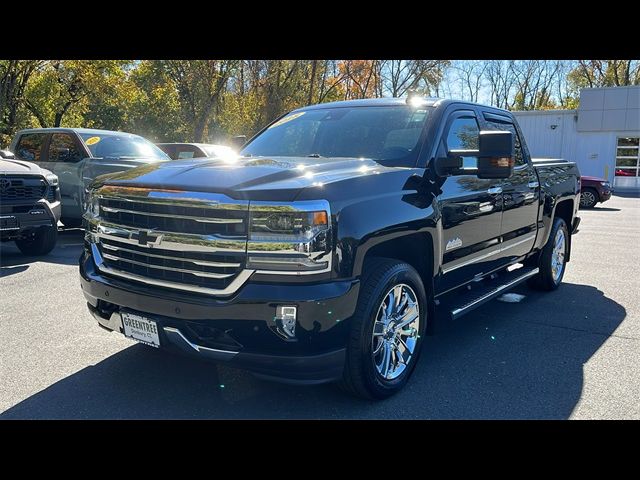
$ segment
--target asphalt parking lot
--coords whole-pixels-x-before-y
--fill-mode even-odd
[[[169,418],[245,418],[496,419],[640,419],[640,278],[637,271],[640,261],[640,198],[616,196],[591,211],[581,211],[581,230],[574,240],[572,258],[560,290],[546,294],[518,288],[527,297],[519,304],[491,302],[455,323],[444,325],[438,335],[428,338],[416,372],[405,390],[387,401],[375,403],[353,399],[330,385],[300,387],[269,383],[240,370],[209,364],[156,351],[99,328],[87,311],[77,277],[77,262],[82,246],[81,230],[64,231],[55,252],[41,259],[22,256],[11,242],[0,245],[0,419],[65,418],[70,419]]]

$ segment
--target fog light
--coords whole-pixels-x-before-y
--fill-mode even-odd
[[[280,320],[282,324],[282,330],[287,336],[291,338],[295,337],[295,332],[297,312],[297,306],[276,306],[276,320]]]

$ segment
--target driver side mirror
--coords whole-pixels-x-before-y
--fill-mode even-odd
[[[0,150],[0,158],[11,159],[15,159],[15,156],[11,151],[7,150]]]
[[[446,156],[436,158],[435,165],[436,173],[441,176],[466,175],[476,175],[481,179],[497,179],[508,178],[512,175],[514,166],[514,135],[509,131],[492,131],[479,131],[479,150],[448,150]],[[463,167],[463,157],[477,157],[477,168],[471,169]]]

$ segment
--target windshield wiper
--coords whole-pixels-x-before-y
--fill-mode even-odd
[[[307,156],[307,157],[314,158],[324,158],[323,156],[317,153],[313,153],[308,155]]]

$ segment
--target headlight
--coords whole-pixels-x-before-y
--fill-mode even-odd
[[[250,202],[250,226],[248,248],[248,267],[266,273],[287,273],[292,274],[315,273],[327,271],[330,267],[331,248],[330,241],[330,209],[327,201],[300,201],[302,202],[283,203]]]
[[[51,186],[58,186],[59,180],[58,181],[58,176],[54,174],[49,174],[45,176],[47,183]]]
[[[606,187],[610,187],[610,182],[606,181],[607,182],[600,182],[602,186]]]

